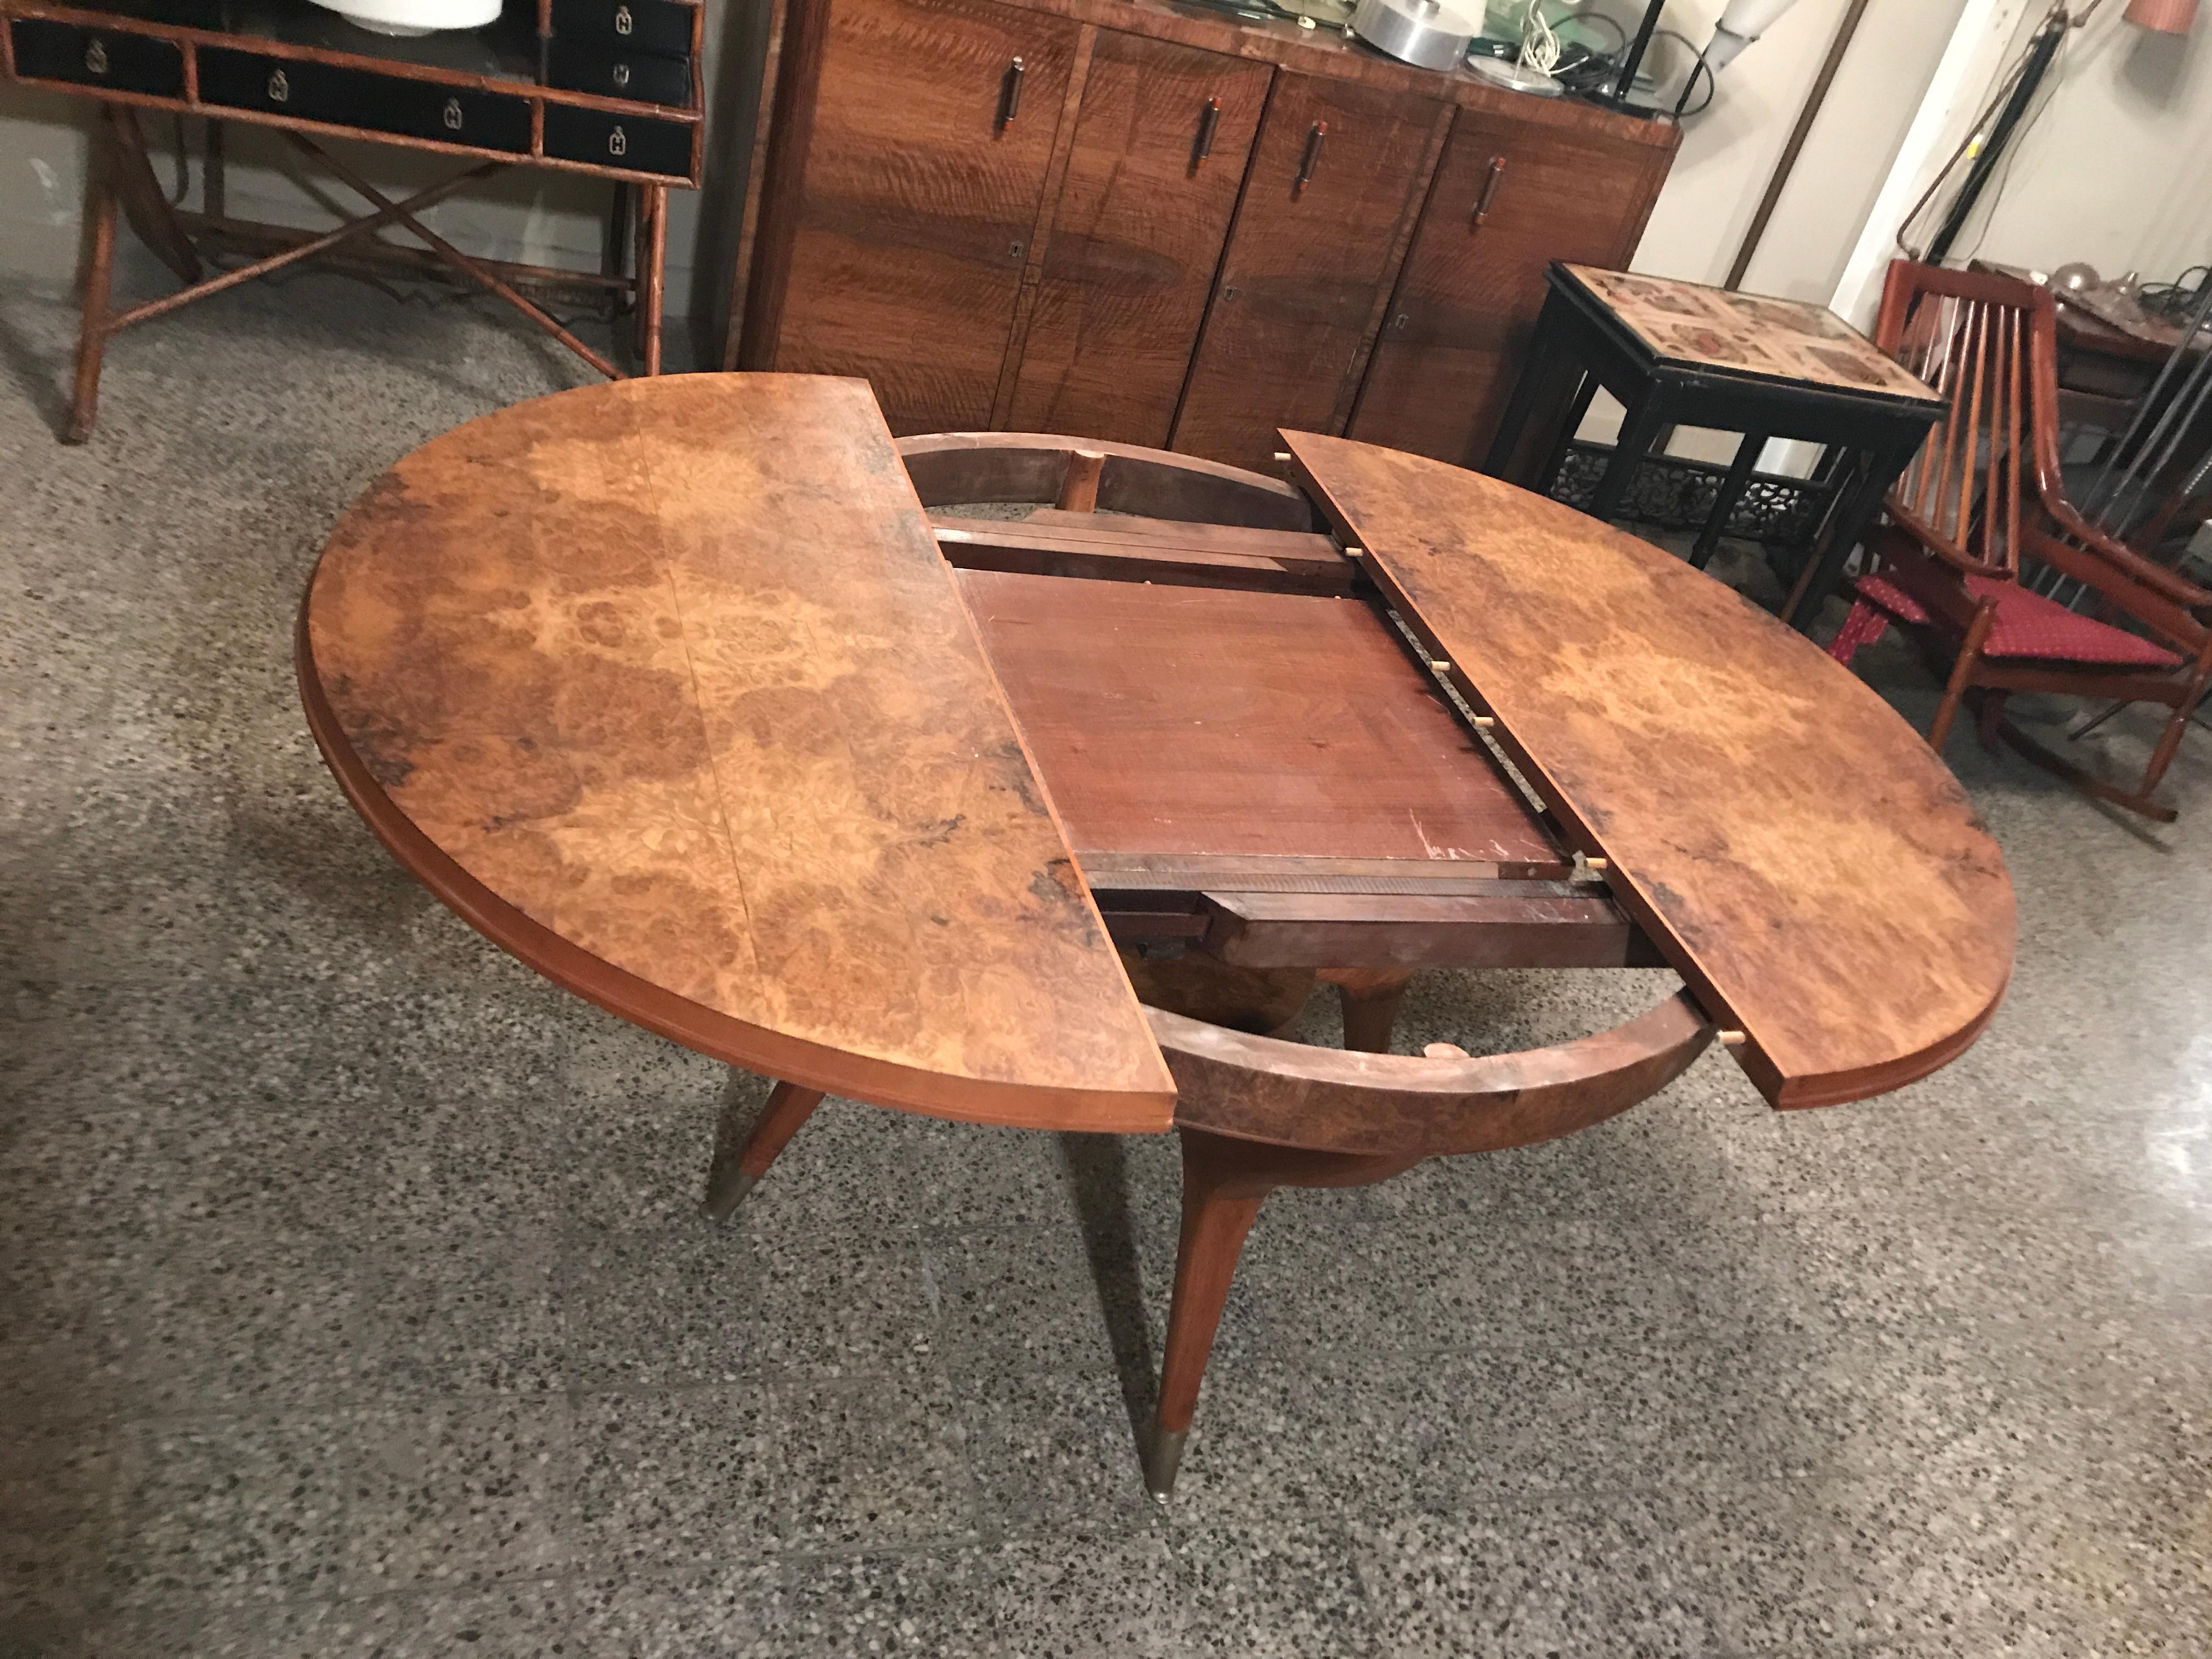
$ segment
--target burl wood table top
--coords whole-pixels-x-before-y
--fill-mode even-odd
[[[1684,364],[1929,403],[1941,402],[1938,394],[1884,354],[1856,330],[1821,306],[1745,294],[1681,281],[1570,264],[1561,268],[1620,320],[1656,358]]]
[[[1737,1057],[1775,1105],[1814,1106],[1871,1096],[1930,1073],[1967,1046],[1992,1014],[2010,976],[2014,939],[2014,892],[2000,855],[1948,769],[1881,698],[1814,647],[1727,587],[1656,547],[1502,482],[1431,460],[1322,435],[1288,434],[1296,469],[1385,594],[1444,659],[1464,696],[1495,717],[1502,742],[1584,851],[1608,858],[1614,898],[1644,926],[1713,1020],[1747,1035]]]
[[[701,1051],[797,1084],[949,1116],[1049,1128],[1156,1132],[1170,1126],[1175,1089],[1046,799],[873,399],[860,380],[750,374],[632,380],[562,393],[472,422],[417,450],[380,479],[341,523],[321,560],[301,618],[301,680],[313,730],[350,798],[399,858],[483,932],[563,985]]]

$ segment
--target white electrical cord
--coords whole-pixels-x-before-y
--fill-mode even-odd
[[[1555,30],[1544,15],[1542,0],[1534,0],[1523,19],[1519,63],[1550,76],[1555,70],[1562,55],[1563,46]]]

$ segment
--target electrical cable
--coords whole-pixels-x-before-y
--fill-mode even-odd
[[[1694,61],[1686,79],[1674,112],[1676,121],[1701,114],[1710,108],[1717,94],[1717,80],[1707,60],[1705,49],[1700,49],[1686,36],[1675,30],[1662,29],[1656,32],[1655,38],[1674,40],[1694,54]],[[1685,107],[1701,72],[1708,83],[1705,99],[1692,110]]]

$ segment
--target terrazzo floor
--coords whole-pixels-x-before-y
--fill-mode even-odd
[[[1178,1187],[1172,1144],[983,1131],[832,1103],[726,1231],[693,1212],[726,1073],[568,997],[483,943],[391,863],[341,799],[304,733],[290,679],[292,613],[319,544],[350,497],[402,453],[460,420],[573,380],[555,351],[482,310],[410,304],[331,276],[232,294],[125,337],[112,354],[100,432],[82,450],[52,439],[73,326],[60,296],[0,290],[0,1655],[596,1655],[2046,1656],[2212,1652],[2212,735],[2193,734],[2170,785],[2185,815],[2172,830],[2112,815],[1961,733],[1951,753],[2011,860],[2023,921],[2016,986],[1985,1039],[1933,1081],[1862,1107],[1777,1116],[1717,1051],[1654,1103],[1565,1144],[1429,1167],[1380,1189],[1279,1198],[1255,1232],[1172,1509],[1145,1498],[1129,1426],[1159,1352]],[[1510,1046],[1580,1031],[1656,1000],[1666,975],[1486,975],[1422,981],[1401,1037]],[[1921,675],[1887,645],[1867,666],[1914,719],[1933,703]],[[2147,727],[2122,720],[2100,742],[2139,757]]]

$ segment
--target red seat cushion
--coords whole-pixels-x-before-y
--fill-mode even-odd
[[[1861,597],[1899,621],[1917,625],[1925,625],[1931,619],[1924,608],[1887,580],[1877,574],[1857,577],[1855,586]]]
[[[2154,642],[2068,609],[2010,580],[1967,574],[1962,580],[1973,598],[1995,600],[1996,617],[1983,653],[1985,657],[2069,662],[2100,666],[2174,667],[2182,659]],[[1878,574],[1859,577],[1856,586],[1862,598],[1902,622],[1923,625],[1931,620],[1924,608],[1890,581]]]

